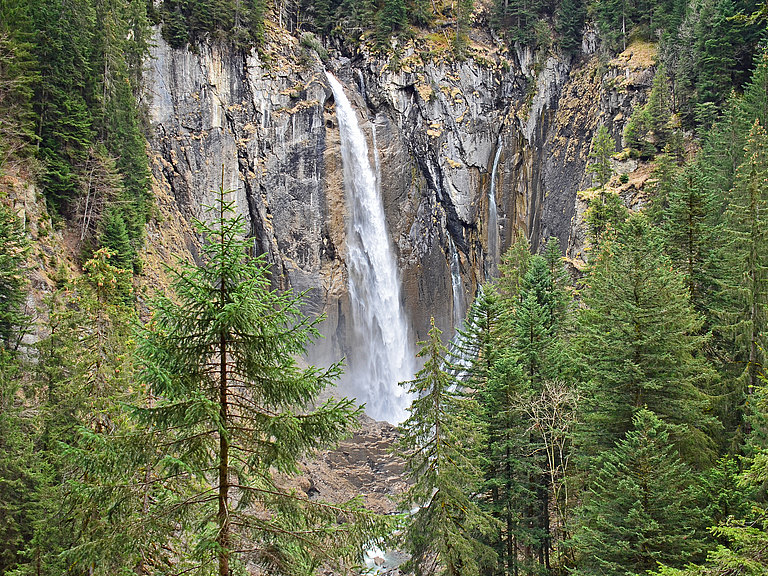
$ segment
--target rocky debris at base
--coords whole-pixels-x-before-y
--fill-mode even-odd
[[[407,484],[403,476],[405,462],[392,451],[397,438],[396,427],[386,422],[378,422],[363,414],[360,419],[360,428],[348,439],[340,443],[337,449],[320,453],[313,459],[306,458],[301,464],[303,474],[298,480],[298,487],[312,499],[340,502],[362,495],[367,507],[374,512],[387,514],[396,512],[396,498],[405,491]]]

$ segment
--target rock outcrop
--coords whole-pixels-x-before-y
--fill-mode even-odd
[[[536,250],[549,235],[557,236],[570,258],[582,257],[584,244],[577,191],[590,183],[585,171],[592,135],[599,124],[606,123],[618,139],[635,103],[643,99],[652,78],[651,62],[632,63],[632,54],[606,64],[586,53],[576,59],[508,49],[489,36],[476,31],[469,58],[459,62],[447,59],[414,41],[401,48],[398,62],[360,49],[354,53],[334,53],[326,65],[286,32],[273,27],[265,58],[232,50],[218,43],[203,43],[193,51],[172,49],[156,34],[146,79],[152,133],[150,143],[156,154],[154,175],[168,187],[187,216],[198,215],[222,182],[248,220],[256,251],[269,255],[275,286],[308,291],[307,312],[327,315],[322,330],[326,337],[313,351],[313,359],[337,359],[348,353],[349,315],[345,259],[346,213],[338,129],[332,94],[324,74],[326,66],[342,80],[358,114],[379,172],[390,238],[399,262],[405,307],[411,321],[412,341],[425,338],[431,315],[446,334],[451,334],[454,306],[465,308],[477,288],[494,268],[489,251],[489,188],[494,175],[500,251],[506,250],[519,229],[525,232]],[[458,274],[450,275],[454,249],[458,255]],[[496,175],[491,173],[500,146]],[[594,51],[594,42],[585,42],[585,49]]]

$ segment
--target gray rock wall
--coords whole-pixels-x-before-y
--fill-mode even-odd
[[[570,255],[580,253],[584,235],[579,232],[577,190],[587,184],[584,174],[592,134],[600,121],[613,118],[634,100],[607,97],[598,74],[589,75],[589,66],[551,57],[537,61],[529,51],[507,52],[488,38],[481,57],[458,62],[423,59],[414,47],[406,47],[395,70],[388,61],[366,53],[333,57],[328,65],[345,85],[380,166],[381,186],[391,239],[399,261],[406,309],[410,317],[414,341],[425,338],[431,315],[445,333],[451,334],[453,309],[449,238],[458,249],[466,306],[488,269],[488,198],[492,165],[497,146],[501,146],[496,193],[502,253],[520,229],[527,234],[535,250],[548,235],[558,236]],[[296,39],[285,33],[270,45],[270,62],[209,43],[194,51],[171,49],[157,33],[146,75],[156,178],[166,182],[186,216],[200,216],[222,179],[248,223],[256,251],[269,255],[276,287],[308,290],[308,312],[328,315],[322,329],[326,337],[315,351],[320,357],[337,358],[346,353],[349,311],[346,292],[345,243],[345,208],[338,126],[323,64],[299,45]],[[612,127],[620,134],[621,120]]]

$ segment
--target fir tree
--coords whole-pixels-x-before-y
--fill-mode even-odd
[[[407,26],[407,17],[405,4],[405,0],[386,0],[381,9],[376,16],[376,28],[378,43],[382,46],[386,46],[391,36],[404,30]]]
[[[8,163],[26,158],[32,152],[31,145],[35,140],[35,120],[32,108],[32,98],[35,82],[39,79],[31,41],[33,37],[29,2],[25,0],[4,1],[0,2],[0,175]]]
[[[114,486],[125,486],[131,483],[135,461],[132,454],[117,450],[127,446],[119,439],[126,431],[126,415],[121,405],[135,398],[136,389],[131,393],[133,378],[130,361],[132,317],[119,292],[120,278],[128,273],[111,265],[106,251],[101,249],[84,265],[85,275],[53,296],[49,316],[50,334],[38,343],[36,373],[39,389],[36,399],[39,403],[35,448],[38,455],[34,510],[34,533],[25,550],[26,564],[19,569],[19,574],[79,572],[100,575],[112,574],[136,562],[139,539],[134,535],[149,531],[150,522],[134,523],[132,535],[122,524],[124,513],[120,507],[129,505],[127,501],[103,495],[109,488],[94,489],[105,476],[110,477]],[[105,471],[88,464],[105,459],[108,454],[111,458]]]
[[[690,295],[691,302],[697,312],[703,314],[709,312],[715,272],[713,260],[716,246],[715,205],[706,177],[695,165],[685,169],[668,190],[668,205],[662,216],[662,227],[667,251],[676,269],[682,273]]]
[[[650,411],[641,408],[633,417],[632,427],[613,449],[600,458],[599,469],[579,513],[580,526],[575,537],[578,558],[576,574],[584,575],[623,576],[627,574],[641,574],[656,567],[658,562],[682,566],[699,551],[700,543],[694,537],[697,512],[690,492],[691,474],[672,446],[666,426]]]
[[[506,308],[513,308],[519,298],[522,280],[528,269],[532,257],[528,240],[523,232],[519,231],[511,246],[502,256],[499,268],[500,276],[494,280],[494,285]]]
[[[425,358],[425,364],[412,381],[403,384],[417,397],[410,409],[410,416],[401,426],[400,447],[405,455],[407,475],[413,482],[402,501],[405,508],[419,507],[402,537],[411,556],[408,566],[418,574],[460,575],[477,576],[496,563],[495,552],[481,541],[491,533],[493,523],[473,499],[480,486],[482,472],[478,451],[484,439],[478,422],[479,406],[473,398],[458,391],[459,385],[443,366],[447,351],[441,341],[441,333],[433,319],[428,341],[420,343],[419,357]]]
[[[587,167],[588,172],[593,173],[597,179],[597,184],[599,188],[604,188],[613,174],[613,168],[611,158],[615,151],[615,142],[605,125],[601,125],[594,137],[591,150],[589,156],[592,160]]]
[[[618,192],[601,188],[589,198],[589,204],[584,217],[587,227],[589,247],[593,254],[599,255],[605,244],[615,237],[619,233],[628,214],[627,210]]]
[[[521,366],[513,354],[507,353],[495,362],[485,387],[478,394],[488,439],[486,451],[485,472],[482,501],[485,509],[498,521],[497,531],[489,542],[498,554],[498,573],[511,575],[535,569],[538,551],[543,551],[546,544],[546,536],[539,512],[539,480],[544,472],[544,462],[535,439],[530,433],[530,419],[524,409],[525,401],[531,393]]]
[[[135,257],[134,251],[132,246],[130,240],[123,217],[118,210],[113,208],[107,210],[100,224],[100,233],[99,242],[102,247],[107,249],[110,253],[112,263],[119,268],[128,271],[132,271]]]
[[[22,360],[16,350],[30,323],[23,306],[26,296],[26,259],[28,247],[25,233],[17,217],[0,201],[0,572],[5,573],[16,567],[21,558],[20,554],[32,538],[32,526],[34,506],[34,493],[37,482],[38,464],[33,443],[34,423],[26,409],[27,395],[22,387],[24,376]]]
[[[25,313],[24,304],[26,299],[25,288],[27,284],[26,269],[26,260],[29,249],[26,234],[18,218],[6,207],[4,203],[0,202],[0,349],[15,351],[21,341],[22,337],[26,330],[29,319]]]
[[[152,322],[141,332],[139,346],[140,380],[157,400],[155,406],[138,410],[142,423],[171,435],[163,467],[170,498],[154,514],[169,514],[188,533],[175,542],[186,550],[177,552],[184,562],[226,576],[236,567],[243,549],[248,549],[248,557],[278,574],[304,570],[321,556],[355,557],[372,533],[356,529],[338,519],[370,519],[354,505],[334,506],[311,502],[277,486],[271,472],[296,473],[298,457],[311,450],[332,445],[353,426],[359,412],[348,399],[331,400],[313,409],[317,394],[336,379],[340,368],[336,365],[324,370],[298,367],[295,358],[316,334],[315,323],[300,314],[301,296],[270,291],[268,273],[262,258],[247,258],[242,217],[227,217],[233,207],[222,188],[211,224],[196,223],[205,240],[201,267],[183,264],[173,272],[176,298],[157,300]]]
[[[593,452],[608,449],[630,429],[633,415],[645,406],[672,426],[673,438],[689,461],[706,462],[711,454],[712,443],[707,434],[714,431],[715,423],[705,415],[705,394],[712,372],[700,353],[706,339],[701,334],[701,320],[690,307],[689,298],[680,276],[672,270],[645,218],[634,214],[627,221],[617,239],[605,245],[588,278],[573,344],[581,365],[583,415],[587,429],[581,440],[586,450]]]
[[[731,360],[741,365],[744,390],[753,390],[758,384],[758,375],[765,365],[766,333],[768,322],[768,226],[763,215],[768,206],[768,138],[759,121],[755,120],[747,141],[744,161],[737,170],[735,182],[730,194],[730,203],[725,215],[725,235],[727,246],[723,253],[724,276],[721,280],[725,306],[717,329],[725,334],[733,343],[734,356]]]
[[[474,0],[458,0],[456,4],[455,29],[455,33],[452,39],[452,45],[455,56],[460,59],[464,58],[467,47],[469,43],[469,39],[468,35],[474,7]]]
[[[571,53],[578,52],[581,47],[583,28],[586,16],[586,11],[583,0],[563,0],[558,7],[556,18],[557,22],[556,29],[560,37],[559,42],[561,48],[564,52]]]

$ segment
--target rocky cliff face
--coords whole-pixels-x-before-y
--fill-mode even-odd
[[[401,47],[398,63],[364,51],[334,54],[326,65],[285,32],[273,29],[265,58],[230,50],[218,44],[202,44],[195,52],[171,49],[157,34],[146,78],[157,179],[168,187],[187,216],[198,215],[222,180],[250,224],[256,251],[266,253],[273,264],[275,285],[309,291],[308,312],[328,315],[323,330],[327,337],[314,353],[327,358],[339,358],[348,350],[349,314],[345,260],[346,216],[339,134],[332,94],[324,73],[327,65],[344,83],[377,164],[390,238],[399,262],[405,303],[415,340],[425,337],[430,315],[450,335],[454,306],[465,307],[479,284],[484,281],[519,229],[525,232],[535,250],[550,234],[558,237],[570,257],[581,257],[583,248],[576,191],[588,185],[585,168],[593,132],[604,121],[618,138],[634,104],[643,98],[652,76],[647,63],[630,67],[631,56],[605,64],[586,54],[575,60],[508,50],[480,31],[473,39],[470,59],[453,62],[415,43]],[[489,251],[490,187],[494,179],[499,249]],[[450,272],[455,249],[458,256],[458,275]],[[595,44],[587,36],[585,51]]]

